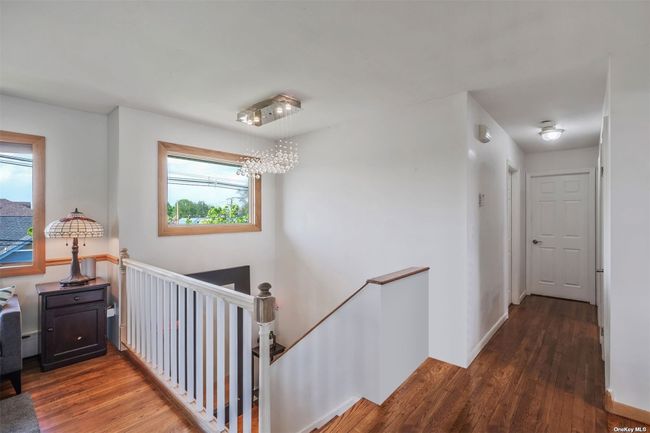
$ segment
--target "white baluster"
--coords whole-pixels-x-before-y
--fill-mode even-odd
[[[226,349],[225,344],[225,302],[222,298],[217,298],[217,362],[217,428],[222,431],[225,427],[225,353]]]
[[[244,433],[251,433],[252,390],[252,351],[251,342],[252,326],[251,313],[247,310],[242,309],[243,319],[243,333],[242,337],[243,341],[243,362],[242,366],[243,370],[243,430]]]
[[[178,371],[178,350],[179,346],[178,335],[178,296],[179,288],[177,284],[172,282],[170,285],[170,312],[171,316],[170,325],[171,329],[170,354],[171,358],[170,363],[172,383],[177,386],[179,382]]]
[[[164,367],[163,364],[163,322],[163,310],[164,282],[162,279],[158,279],[156,289],[157,311],[157,327],[156,331],[157,339],[156,351],[157,355],[157,365],[158,369],[162,372]]]
[[[138,334],[137,343],[137,352],[141,357],[144,352],[143,336],[144,326],[144,273],[139,271],[138,276],[138,291],[137,295],[138,299],[138,307],[137,311],[138,319],[137,323],[138,329],[137,336]]]
[[[205,301],[206,303],[206,322],[205,326],[206,334],[206,412],[209,418],[212,419],[214,415],[214,332],[213,334],[214,326],[213,307],[214,303],[213,298],[208,296]]]
[[[181,388],[181,393],[184,394],[187,389],[186,382],[186,343],[185,339],[186,327],[186,315],[185,303],[186,299],[185,292],[190,290],[183,287],[179,286],[179,308],[178,331],[179,335],[178,352],[179,365],[178,370],[179,380],[179,384]]]
[[[152,364],[152,368],[156,369],[156,345],[157,341],[156,332],[156,324],[157,320],[156,315],[156,304],[157,302],[156,297],[157,277],[152,276],[150,277],[149,296],[150,294],[149,303],[149,309],[150,319],[149,323],[150,341],[150,363]]]
[[[130,289],[129,294],[128,302],[129,308],[129,330],[130,340],[129,344],[133,349],[135,347],[136,333],[135,331],[136,327],[136,316],[135,314],[137,302],[136,296],[137,290],[135,278],[135,271],[131,268],[127,268],[129,272],[130,277],[129,282],[126,286]]]
[[[163,280],[163,316],[162,320],[163,326],[162,332],[163,336],[163,373],[166,379],[170,377],[170,358],[171,354],[170,345],[170,332],[171,328],[170,311],[170,282]]]
[[[132,315],[133,307],[133,301],[132,274],[132,268],[127,267],[126,271],[127,273],[126,277],[127,281],[127,285],[126,289],[127,295],[127,341],[129,346],[132,347],[133,343],[133,313]]]
[[[138,326],[139,314],[138,310],[139,306],[139,289],[138,291],[139,284],[138,271],[134,269],[132,276],[132,298],[133,302],[132,307],[133,307],[132,311],[133,319],[132,321],[133,325],[133,341],[132,345],[136,353],[138,352]]]
[[[150,274],[148,284],[148,347],[148,360],[153,366],[155,363],[155,352],[154,354],[155,346],[155,301],[154,297],[155,287],[154,276]]]
[[[195,313],[194,312],[195,308],[194,299],[194,291],[188,288],[186,292],[187,297],[186,302],[187,311],[186,316],[187,323],[186,324],[187,335],[186,340],[187,362],[186,366],[187,372],[187,387],[189,400],[192,401],[195,397],[195,381],[194,368],[195,364],[194,360],[196,349],[195,349],[194,326]]]
[[[150,360],[150,331],[149,327],[150,323],[150,294],[149,290],[150,286],[150,275],[145,273],[144,280],[143,290],[144,294],[144,301],[143,305],[144,311],[144,325],[143,329],[144,343],[144,357],[148,363]]]
[[[204,397],[203,363],[204,360],[203,345],[204,344],[203,337],[204,302],[204,297],[200,292],[195,294],[196,298],[196,308],[195,312],[196,328],[196,379],[195,390],[198,409],[203,409]]]
[[[238,372],[237,327],[237,305],[230,304],[229,313],[229,424],[228,428],[230,433],[237,433],[238,429],[237,419],[238,419]]]

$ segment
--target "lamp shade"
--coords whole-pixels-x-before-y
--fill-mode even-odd
[[[96,238],[103,237],[104,233],[102,225],[87,217],[77,209],[61,219],[50,222],[44,231],[47,238]]]

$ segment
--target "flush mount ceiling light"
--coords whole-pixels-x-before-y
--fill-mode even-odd
[[[557,127],[555,122],[550,120],[546,120],[541,122],[541,128],[539,134],[544,141],[553,141],[559,139],[562,134],[564,130]]]
[[[296,113],[301,110],[301,101],[288,95],[281,94],[259,102],[237,113],[237,121],[253,126],[259,127],[279,119],[286,117]]]

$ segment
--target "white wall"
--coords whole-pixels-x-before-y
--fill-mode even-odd
[[[565,150],[531,153],[525,155],[525,165],[527,173],[533,173],[556,170],[591,168],[596,167],[598,158],[598,147],[596,142],[593,147]]]
[[[513,209],[520,209],[524,203],[525,183],[520,181],[523,177],[523,154],[519,147],[497,123],[472,97],[468,96],[467,136],[468,150],[468,187],[467,191],[468,209],[467,229],[468,233],[468,259],[467,264],[468,286],[468,365],[507,316],[507,308],[510,302],[505,293],[507,206],[507,162],[517,170],[513,178]],[[524,212],[518,212],[519,218],[513,219],[513,293],[517,294],[524,291],[525,263],[522,256],[525,249],[525,237],[523,231],[525,220]],[[478,124],[487,125],[493,138],[489,143],[481,143],[478,139]],[[478,193],[484,194],[484,204],[479,208]]]
[[[609,176],[605,177],[609,191],[610,206],[606,209],[611,226],[606,234],[610,239],[611,253],[605,257],[605,276],[609,301],[609,332],[610,338],[609,367],[609,387],[615,401],[646,410],[650,410],[650,313],[650,196],[650,45],[635,52],[616,54],[612,56],[610,66],[610,141],[610,148],[605,167],[609,166]]]
[[[428,304],[429,272],[424,272],[387,284],[379,286],[370,283],[368,290],[379,290],[381,303],[380,321],[378,348],[378,355],[374,360],[380,364],[377,393],[366,395],[372,401],[381,404],[411,375],[428,356]]]
[[[77,207],[88,216],[107,226],[107,116],[68,109],[4,95],[0,95],[0,129],[16,132],[46,136],[46,177],[45,181],[46,223],[64,216]],[[16,284],[23,314],[22,329],[24,334],[34,333],[38,328],[38,297],[34,288],[37,283],[53,281],[66,277],[70,267],[66,265],[47,267],[46,274],[40,275],[2,278],[1,284]],[[46,239],[46,258],[71,257],[70,246],[66,247],[65,240]],[[80,246],[80,255],[106,253],[107,238],[86,240],[86,247]],[[110,265],[99,262],[97,271],[99,276],[108,277]]]
[[[262,180],[262,232],[159,237],[157,229],[157,164],[159,140],[205,148],[240,153],[262,144],[270,145],[269,141],[254,139],[250,136],[218,128],[120,106],[117,112],[118,119],[112,122],[113,127],[119,126],[118,151],[116,204],[119,223],[119,248],[127,247],[131,258],[181,273],[204,271],[251,264],[251,282],[254,287],[262,281],[274,282],[275,234],[275,176],[265,176]]]
[[[278,179],[278,210],[276,290],[279,306],[279,340],[290,344],[372,276],[414,265],[431,267],[429,291],[430,337],[430,356],[460,365],[466,362],[465,333],[466,295],[466,175],[467,155],[465,125],[468,94],[462,93],[402,110],[376,113],[368,117],[298,137],[302,161],[295,170]]]

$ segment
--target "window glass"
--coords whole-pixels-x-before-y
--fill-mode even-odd
[[[31,145],[0,142],[0,266],[14,266],[18,264],[31,264],[33,260],[33,205],[32,200],[33,158]]]
[[[177,225],[208,224],[248,224],[251,218],[250,213],[250,182],[248,178],[237,174],[238,165],[206,160],[193,159],[180,156],[167,156],[167,208],[168,224]]]

